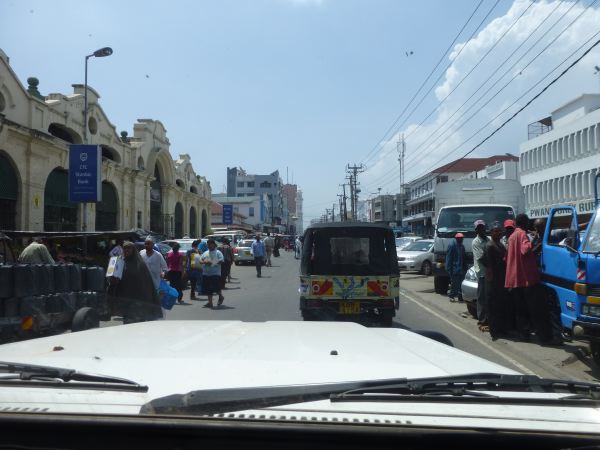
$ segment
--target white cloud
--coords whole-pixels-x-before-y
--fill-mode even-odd
[[[382,145],[382,150],[368,164],[369,170],[362,175],[363,193],[368,194],[381,185],[384,191],[396,192],[398,188],[398,168],[396,143],[400,134],[407,136],[405,181],[409,181],[433,168],[463,155],[536,94],[568,64],[563,66],[544,81],[467,143],[461,144],[540,80],[553,68],[574,51],[597,31],[600,20],[600,9],[591,8],[530,66],[523,70],[524,66],[585,9],[584,5],[576,5],[564,16],[573,3],[563,2],[543,25],[534,33],[535,29],[557,5],[556,1],[541,1],[533,5],[483,61],[483,56],[526,8],[529,0],[516,0],[506,14],[491,21],[472,40],[468,41],[459,56],[455,59],[434,91],[438,102],[454,89],[465,75],[480,61],[480,65],[455,91],[426,123],[415,131],[417,124],[431,111],[421,108],[410,118],[410,123]],[[527,125],[549,114],[552,110],[584,92],[598,92],[598,75],[594,76],[593,66],[600,60],[600,50],[596,48],[564,77],[471,156],[483,156],[498,153],[519,154],[519,144],[527,138]],[[502,86],[519,73],[514,81],[458,131],[453,134],[440,132],[450,126],[464,111],[469,110],[450,130],[454,130],[479,108]],[[495,87],[489,87],[548,30],[550,31]],[[454,117],[450,117],[491,74],[491,79]],[[531,37],[505,65],[498,67],[516,47],[531,35]],[[465,42],[456,45],[448,57],[449,61],[456,56]],[[571,58],[569,63],[591,45],[597,37]],[[472,107],[474,101],[485,94],[484,98]]]

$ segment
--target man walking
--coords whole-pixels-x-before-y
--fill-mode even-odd
[[[218,294],[218,303],[219,307],[223,303],[224,298],[221,292],[221,267],[224,262],[223,254],[217,248],[216,242],[212,239],[208,239],[207,244],[208,250],[203,253],[200,257],[200,262],[203,266],[202,282],[204,291],[208,296],[208,303],[203,307],[213,308],[213,294]]]
[[[301,257],[302,247],[302,242],[300,238],[300,236],[296,236],[294,248],[295,254],[295,259],[299,259]]]
[[[19,263],[30,264],[54,264],[54,260],[51,256],[48,250],[41,237],[35,237],[29,245],[23,250],[18,259]]]
[[[464,235],[461,233],[456,233],[454,241],[449,244],[445,261],[446,269],[450,277],[451,283],[451,287],[449,295],[450,302],[455,302],[458,295],[458,301],[462,302],[463,300],[461,288],[461,284],[464,278],[466,271],[465,250],[463,243]]]
[[[259,235],[256,236],[256,241],[252,243],[252,247],[251,248],[252,252],[255,262],[257,274],[257,277],[261,278],[261,268],[264,262],[264,257],[266,252],[265,249],[265,244],[261,240]]]
[[[152,279],[155,290],[158,290],[161,278],[167,270],[167,266],[166,262],[161,254],[154,250],[154,239],[149,235],[145,240],[144,245],[144,249],[140,251],[140,256],[148,268]]]
[[[186,268],[187,276],[190,281],[190,299],[195,301],[196,297],[196,289],[198,280],[201,276],[201,273],[199,269],[196,264],[195,256],[199,254],[198,247],[200,241],[195,239],[192,243],[192,248],[186,252],[186,257],[185,264]],[[202,288],[198,287],[198,292],[199,294]]]
[[[489,331],[488,322],[488,317],[487,298],[485,293],[486,283],[485,277],[486,275],[484,256],[484,252],[488,242],[488,239],[486,235],[486,223],[482,220],[474,221],[475,231],[477,235],[473,240],[472,245],[472,250],[474,263],[473,268],[478,279],[477,298],[477,308],[478,324],[481,331]]]
[[[264,244],[266,253],[266,265],[269,267],[273,266],[272,265],[271,258],[273,254],[273,250],[275,245],[275,240],[271,237],[269,232],[267,232],[267,236],[264,240]]]
[[[547,311],[539,298],[537,286],[540,281],[540,276],[538,271],[536,257],[533,251],[531,243],[527,234],[529,219],[526,214],[519,214],[516,218],[516,228],[509,238],[507,250],[505,287],[511,289],[515,306],[517,331],[523,340],[529,340],[529,335],[531,331],[531,324],[535,325],[536,333],[543,343],[547,343],[552,340]]]

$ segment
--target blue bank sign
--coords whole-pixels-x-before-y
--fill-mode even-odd
[[[234,224],[233,223],[233,205],[229,204],[230,205],[223,205],[223,224],[228,225]]]
[[[89,202],[99,202],[102,200],[101,179],[101,151],[99,145],[90,145],[74,144],[69,146],[69,201],[86,203]]]

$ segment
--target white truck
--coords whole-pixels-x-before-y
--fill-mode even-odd
[[[457,232],[463,233],[467,260],[469,266],[473,261],[471,246],[475,233],[473,223],[479,219],[484,220],[488,226],[495,221],[502,223],[507,219],[514,219],[517,213],[524,211],[524,197],[523,190],[519,182],[515,180],[493,179],[465,179],[436,184],[434,195],[435,205],[434,227],[435,225],[434,252],[435,256],[433,271],[435,293],[446,295],[449,283],[449,277],[445,269],[445,260],[447,248]]]

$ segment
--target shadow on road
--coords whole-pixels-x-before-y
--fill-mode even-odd
[[[213,308],[213,310],[227,310],[236,309],[235,307],[222,304],[223,305],[218,305]]]
[[[239,286],[235,287],[226,287],[222,289],[224,290],[238,290],[242,288]]]

